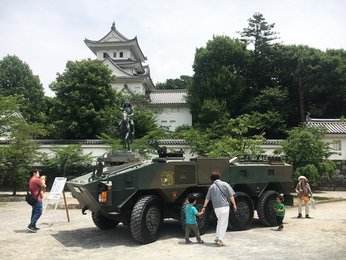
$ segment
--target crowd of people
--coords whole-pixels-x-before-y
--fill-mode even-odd
[[[211,173],[210,178],[213,183],[208,190],[202,210],[199,213],[193,205],[196,203],[196,198],[190,197],[188,198],[189,204],[186,208],[186,225],[185,240],[187,244],[191,243],[189,237],[191,229],[196,237],[198,243],[203,243],[203,241],[200,237],[196,217],[205,214],[208,203],[212,201],[213,208],[217,219],[217,224],[215,238],[215,242],[217,246],[225,246],[224,240],[225,234],[227,230],[230,210],[230,204],[235,213],[237,210],[237,205],[234,197],[235,193],[231,186],[226,182],[220,180],[220,173],[216,171]],[[305,207],[305,218],[311,218],[309,214],[310,206],[310,200],[312,200],[312,191],[307,179],[305,176],[299,176],[297,185],[295,189],[298,197],[298,214],[297,218],[302,218],[302,208],[303,202]],[[284,227],[283,224],[286,208],[284,203],[284,199],[282,195],[278,195],[274,204],[273,209],[275,213],[276,221],[278,227],[275,231],[282,231]]]

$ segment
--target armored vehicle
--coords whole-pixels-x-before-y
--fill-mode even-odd
[[[86,215],[85,210],[90,210],[93,221],[98,228],[103,229],[115,228],[119,223],[129,226],[133,237],[137,241],[144,244],[156,241],[164,219],[169,218],[180,220],[181,226],[185,230],[185,203],[189,194],[193,194],[197,199],[196,208],[201,211],[208,188],[211,184],[210,173],[215,170],[221,172],[221,179],[231,184],[236,193],[235,198],[238,210],[234,213],[231,206],[229,221],[229,230],[243,230],[249,228],[253,220],[255,209],[261,223],[266,226],[276,225],[275,213],[273,209],[273,204],[278,194],[284,195],[286,205],[292,205],[293,199],[290,193],[292,186],[292,166],[277,160],[238,160],[227,158],[195,158],[188,161],[179,160],[181,154],[176,154],[172,157],[162,149],[160,156],[150,162],[131,161],[121,165],[106,167],[95,172],[88,173],[66,183],[73,195],[83,206],[82,213]],[[208,205],[206,213],[198,218],[198,225],[202,234],[206,231],[210,219],[214,218],[212,206]]]

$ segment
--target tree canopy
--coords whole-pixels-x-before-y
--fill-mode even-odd
[[[187,89],[192,83],[192,78],[191,76],[183,75],[179,77],[181,78],[173,79],[168,79],[163,83],[158,83],[155,85],[157,89]]]
[[[214,123],[237,117],[244,114],[256,116],[262,125],[261,132],[252,132],[256,134],[264,133],[265,138],[286,138],[288,129],[296,126],[305,121],[305,117],[308,112],[315,117],[328,118],[341,117],[345,115],[346,103],[346,50],[330,50],[324,51],[301,45],[286,45],[275,42],[278,38],[274,28],[275,23],[269,24],[261,13],[255,13],[253,17],[249,19],[249,26],[243,29],[240,39],[232,39],[226,36],[215,36],[207,42],[206,47],[197,48],[193,68],[194,72],[192,84],[188,87],[188,101],[193,118],[193,126],[202,129]]]
[[[68,176],[71,167],[79,166],[89,164],[91,160],[92,159],[90,154],[83,154],[81,145],[70,145],[66,147],[56,146],[55,146],[50,149],[54,154],[53,158],[48,159],[47,157],[44,161],[44,164],[49,166],[52,167],[59,169],[60,175],[61,173],[63,177]]]
[[[38,76],[34,75],[28,64],[25,63],[16,56],[8,55],[1,60],[0,61],[0,95],[7,96],[19,96],[21,100],[23,105],[21,107],[20,112],[27,122],[43,122],[45,119],[45,107],[46,107],[43,88]]]
[[[67,62],[66,69],[62,74],[58,74],[56,81],[51,84],[50,88],[55,92],[56,96],[54,103],[50,112],[52,122],[55,126],[56,136],[60,138],[75,139],[96,138],[97,135],[110,129],[112,125],[118,124],[116,118],[120,118],[121,99],[111,87],[111,82],[113,79],[111,72],[101,61],[88,59],[80,61],[71,61]],[[112,117],[106,117],[112,114]]]
[[[190,105],[190,109],[194,122],[202,127],[207,127],[212,121],[222,120],[230,116],[234,117],[240,114],[241,102],[245,93],[245,84],[243,75],[247,62],[248,52],[245,45],[238,40],[232,39],[226,36],[214,36],[212,40],[208,41],[206,47],[197,49],[193,66],[194,72],[193,82],[188,89],[188,101]]]
[[[331,154],[331,149],[328,143],[323,142],[322,139],[325,134],[325,129],[318,129],[302,125],[289,131],[287,139],[282,142],[282,152],[287,158],[289,163],[293,165],[296,179],[300,175],[304,175],[313,183],[320,177],[323,175],[330,175],[335,173],[335,165],[328,158]]]

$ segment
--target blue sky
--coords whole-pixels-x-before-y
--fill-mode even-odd
[[[345,19],[346,1],[340,0],[280,0],[174,0],[130,0],[126,1],[112,0],[0,0],[0,59],[9,54],[16,55],[30,66],[34,74],[39,76],[47,95],[54,95],[47,86],[56,79],[56,72],[63,73],[67,60],[79,60],[96,57],[84,44],[84,39],[99,40],[109,32],[112,22],[115,21],[117,30],[129,39],[137,36],[141,48],[144,54],[148,59],[146,63],[151,68],[151,75],[154,82],[163,82],[169,78],[177,78],[181,75],[193,75],[192,65],[194,58],[195,49],[203,46],[215,35],[227,35],[231,37],[240,37],[237,33],[247,26],[247,20],[256,12],[262,13],[268,23],[275,23],[275,31],[279,32],[280,40],[285,44],[303,44],[324,50],[341,48],[346,49]]]

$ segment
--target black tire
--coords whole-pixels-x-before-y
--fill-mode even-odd
[[[136,203],[132,211],[130,225],[131,233],[134,239],[140,243],[145,244],[153,242],[157,240],[161,225],[162,224],[163,216],[159,201],[156,197],[151,195],[147,195],[140,198]]]
[[[237,210],[235,213],[233,210],[233,205],[230,205],[230,210],[228,228],[235,231],[244,230],[248,228],[251,224],[253,220],[254,214],[254,207],[253,203],[251,199],[246,193],[240,192],[234,195],[235,200],[237,205]]]
[[[204,214],[197,217],[197,222],[200,234],[201,235],[205,234],[206,231],[209,225],[210,216],[210,209],[208,206]],[[186,206],[188,202],[187,198],[186,198],[181,208],[180,213],[180,223],[183,230],[185,233],[186,223],[186,217],[185,212]],[[195,193],[193,194],[196,198],[196,204],[194,205],[198,211],[199,213],[202,209],[204,204],[205,197],[206,196],[200,193]]]
[[[269,191],[264,191],[263,193],[258,200],[256,206],[257,213],[260,220],[264,225],[269,227],[277,225],[276,218],[276,214],[274,210],[274,204],[279,193],[273,190],[267,190]]]
[[[108,218],[95,212],[92,212],[92,219],[94,223],[98,228],[102,230],[106,230],[114,228],[116,228],[119,223],[119,222],[116,221]]]

